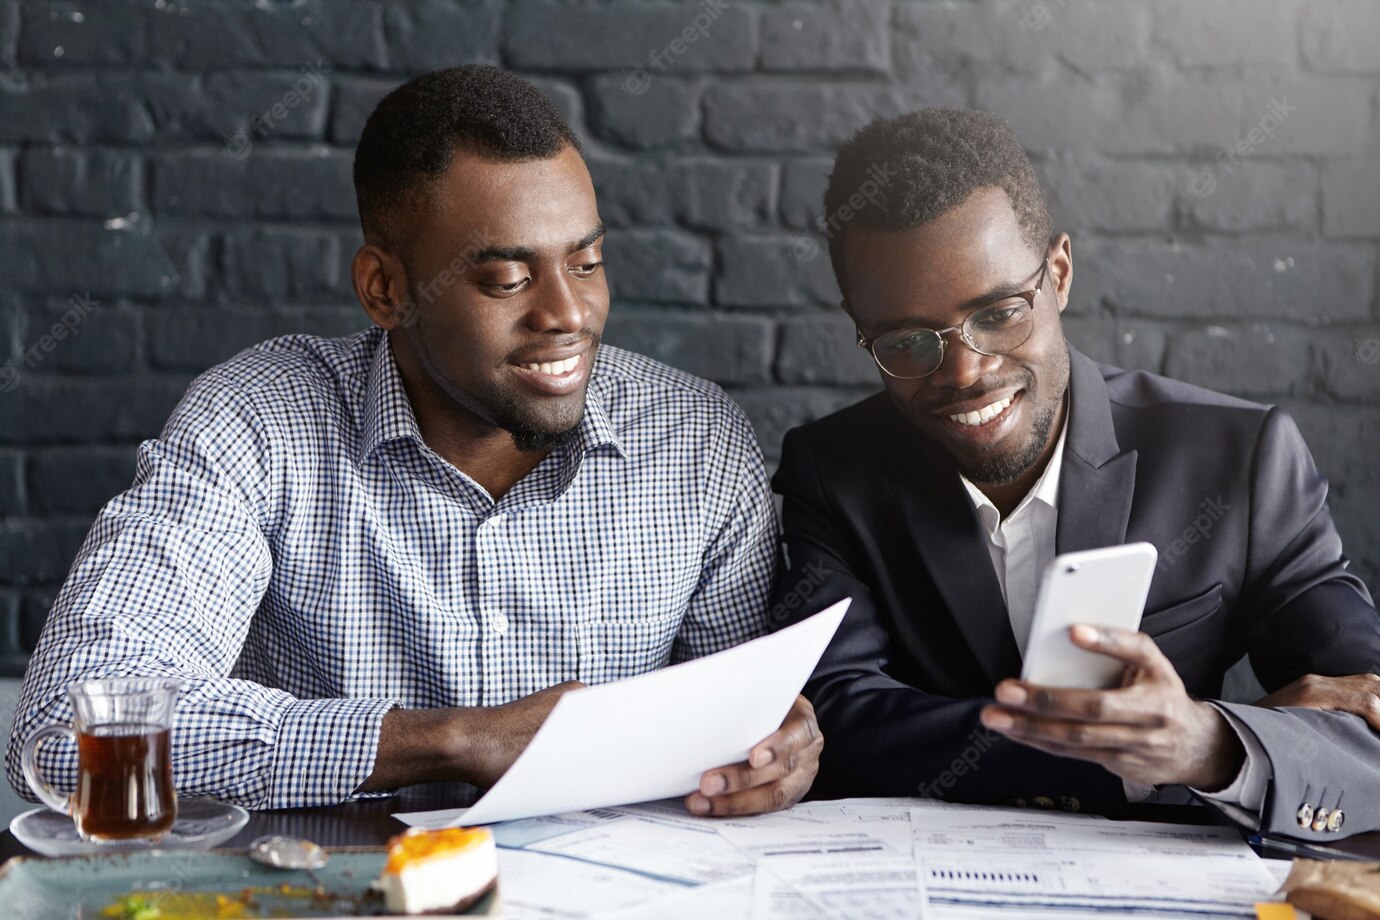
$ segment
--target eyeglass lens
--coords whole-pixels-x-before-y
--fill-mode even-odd
[[[1022,345],[1028,338],[1033,328],[1033,310],[1025,299],[1016,297],[993,304],[969,316],[963,324],[962,333],[967,344],[980,354],[991,355],[1004,354]],[[899,377],[925,377],[937,370],[943,360],[945,345],[939,333],[930,329],[896,330],[879,337],[873,347],[877,360],[887,372]]]

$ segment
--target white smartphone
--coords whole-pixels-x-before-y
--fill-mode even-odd
[[[1124,665],[1117,660],[1076,647],[1069,636],[1069,628],[1080,623],[1134,631],[1138,629],[1157,560],[1157,549],[1147,541],[1059,555],[1051,562],[1040,585],[1021,676],[1022,680],[1049,686],[1100,689],[1119,686]]]

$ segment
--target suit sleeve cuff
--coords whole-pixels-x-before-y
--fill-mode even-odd
[[[1246,751],[1243,763],[1233,782],[1223,789],[1215,792],[1207,792],[1190,787],[1195,794],[1217,806],[1232,819],[1252,829],[1259,829],[1262,809],[1270,780],[1270,762],[1261,743],[1250,729],[1226,708],[1213,704],[1236,733]]]

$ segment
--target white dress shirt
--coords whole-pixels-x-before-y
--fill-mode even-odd
[[[1064,423],[1047,466],[1035,484],[1005,520],[987,495],[965,477],[960,477],[981,521],[990,557],[1004,598],[1017,646],[1023,654],[1027,645],[1041,577],[1055,556],[1060,475],[1068,428]],[[1269,780],[1269,763],[1258,740],[1228,712],[1218,707],[1240,738],[1247,755],[1241,769],[1232,784],[1215,793],[1194,792],[1212,800],[1238,822],[1257,828]],[[1122,780],[1128,801],[1144,801],[1154,788]]]

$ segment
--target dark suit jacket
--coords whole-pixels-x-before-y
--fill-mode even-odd
[[[976,717],[1000,679],[1019,675],[1021,659],[975,510],[946,453],[907,422],[883,393],[787,434],[773,487],[784,496],[785,566],[773,603],[776,626],[797,621],[844,596],[854,602],[804,691],[815,705],[826,743],[813,795],[929,795],[974,802],[1049,801],[1088,808],[1126,803],[1121,780],[1095,764],[1047,755],[985,731]],[[1380,620],[1363,583],[1349,572],[1326,502],[1326,488],[1293,421],[1284,412],[1146,373],[1101,366],[1071,348],[1070,412],[1060,484],[1056,546],[1059,553],[1143,540],[1155,544],[1161,556],[1141,625],[1174,664],[1191,695],[1209,699],[1220,695],[1225,670],[1246,653],[1261,683],[1272,691],[1305,674],[1380,673]],[[1380,827],[1380,737],[1350,714],[1225,704],[1263,744],[1273,773],[1261,826],[1266,831],[1321,841]],[[1295,817],[1301,802],[1333,809],[1340,798],[1346,819],[1340,833],[1304,831]]]

